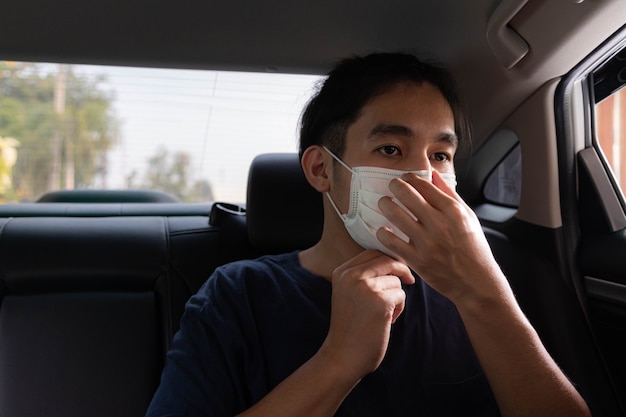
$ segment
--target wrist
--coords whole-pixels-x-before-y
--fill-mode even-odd
[[[482,275],[483,280],[470,280],[468,285],[463,289],[454,294],[449,297],[454,304],[461,315],[480,318],[498,316],[502,314],[507,315],[511,313],[516,314],[519,309],[512,290],[503,273],[499,269],[491,271],[487,274]]]
[[[365,373],[358,370],[351,362],[324,343],[310,361],[314,364],[313,365],[323,369],[325,377],[337,388],[342,388],[349,392],[360,382]]]

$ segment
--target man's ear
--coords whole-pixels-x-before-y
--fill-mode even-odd
[[[305,175],[309,183],[319,192],[327,192],[330,188],[330,183],[329,166],[332,165],[329,160],[327,152],[320,146],[316,145],[312,145],[305,150],[301,159],[301,164]]]

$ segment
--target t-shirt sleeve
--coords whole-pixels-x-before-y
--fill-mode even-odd
[[[167,355],[167,362],[161,376],[161,382],[152,400],[146,416],[150,417],[197,416],[231,416],[242,411],[242,405],[250,403],[245,385],[238,381],[245,381],[245,369],[253,359],[254,349],[249,348],[251,338],[254,334],[254,329],[249,328],[245,303],[237,294],[238,289],[219,269],[205,284],[198,293],[191,298],[186,305],[180,328],[174,338],[173,345]]]

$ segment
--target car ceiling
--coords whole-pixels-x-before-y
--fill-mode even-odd
[[[549,80],[562,75],[626,22],[626,8],[623,0],[421,0],[332,0],[307,1],[279,0],[231,0],[227,1],[193,0],[178,1],[166,0],[111,0],[99,2],[87,2],[83,0],[22,0],[2,3],[0,17],[0,59],[13,60],[280,72],[323,74],[341,57],[375,51],[413,51],[450,67],[460,82],[472,118],[475,140],[479,144],[509,114],[534,91]],[[529,45],[529,52],[512,68],[506,69],[493,53],[487,38],[487,29],[491,15],[511,7],[520,9],[505,28],[515,30]]]

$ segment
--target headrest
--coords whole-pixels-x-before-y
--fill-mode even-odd
[[[174,203],[179,202],[176,198],[171,195],[164,192],[153,190],[105,190],[75,189],[73,190],[61,190],[49,192],[40,197],[37,201],[39,203]]]
[[[318,241],[321,236],[323,220],[322,194],[316,191],[307,181],[302,170],[297,153],[271,153],[257,156],[253,161],[249,171],[246,208],[249,240],[253,248],[268,253],[277,253],[310,247]]]

